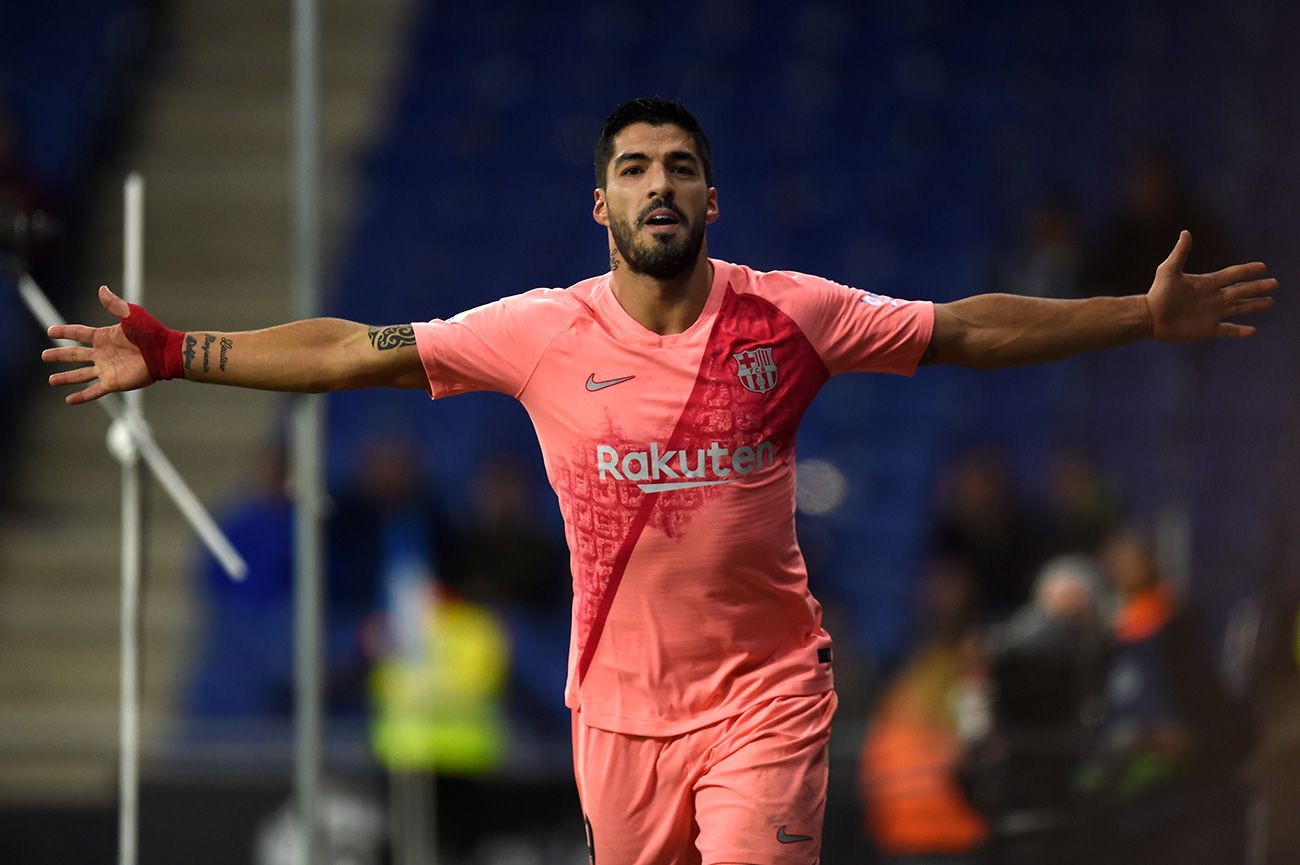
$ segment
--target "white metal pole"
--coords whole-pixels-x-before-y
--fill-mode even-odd
[[[301,865],[315,865],[324,858],[317,854],[321,843],[317,833],[322,772],[323,694],[321,665],[322,639],[322,539],[321,522],[323,494],[322,452],[323,401],[319,395],[297,396],[293,414],[293,460],[296,501],[295,524],[295,724],[296,728],[295,793],[299,820]],[[294,185],[293,212],[293,293],[295,318],[308,318],[320,315],[320,113],[318,0],[293,0],[293,163]]]
[[[138,812],[140,673],[139,646],[141,635],[140,604],[143,552],[143,505],[139,451],[133,444],[121,450],[122,483],[121,498],[121,564],[122,574],[120,680],[119,861],[119,865],[137,865]],[[124,201],[123,292],[127,302],[142,304],[143,206],[143,181],[139,173],[131,173],[124,183]],[[142,418],[142,391],[136,390],[125,394],[126,407]]]

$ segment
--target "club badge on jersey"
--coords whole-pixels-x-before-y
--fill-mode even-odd
[[[778,370],[770,347],[760,347],[732,355],[737,364],[737,374],[740,381],[747,390],[755,393],[764,394],[776,387]]]

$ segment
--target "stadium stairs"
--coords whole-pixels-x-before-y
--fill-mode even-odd
[[[88,277],[77,308],[63,311],[69,319],[103,324],[106,315],[94,301],[95,282],[121,285],[121,175],[135,167],[146,177],[145,301],[162,320],[177,328],[244,329],[284,321],[289,315],[290,236],[289,195],[289,6],[242,0],[220,3],[183,0],[171,6],[167,50],[157,79],[144,95],[138,127],[119,167],[95,197]],[[52,392],[38,396],[27,427],[18,433],[24,466],[15,493],[15,515],[0,530],[0,802],[109,802],[115,794],[119,644],[119,468],[104,449],[108,418],[95,407],[69,408]],[[326,264],[352,197],[347,178],[355,152],[371,134],[408,9],[405,0],[323,5]],[[144,628],[143,744],[146,774],[151,752],[174,728],[193,637],[203,625],[193,572],[198,543],[160,488],[150,484]],[[144,407],[157,438],[203,502],[216,509],[245,482],[257,451],[273,434],[280,403],[275,396],[170,383],[148,390]]]

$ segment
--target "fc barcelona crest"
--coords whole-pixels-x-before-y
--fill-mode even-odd
[[[760,347],[732,355],[738,365],[737,374],[740,381],[747,390],[761,394],[766,393],[776,387],[778,368],[773,359],[771,347]]]

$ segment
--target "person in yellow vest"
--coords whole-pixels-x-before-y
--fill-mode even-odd
[[[470,775],[486,774],[498,765],[504,751],[506,734],[502,705],[509,660],[508,638],[495,616],[488,608],[430,589],[417,609],[421,633],[417,651],[399,650],[376,666],[371,679],[375,708],[371,739],[378,758],[391,771]]]

